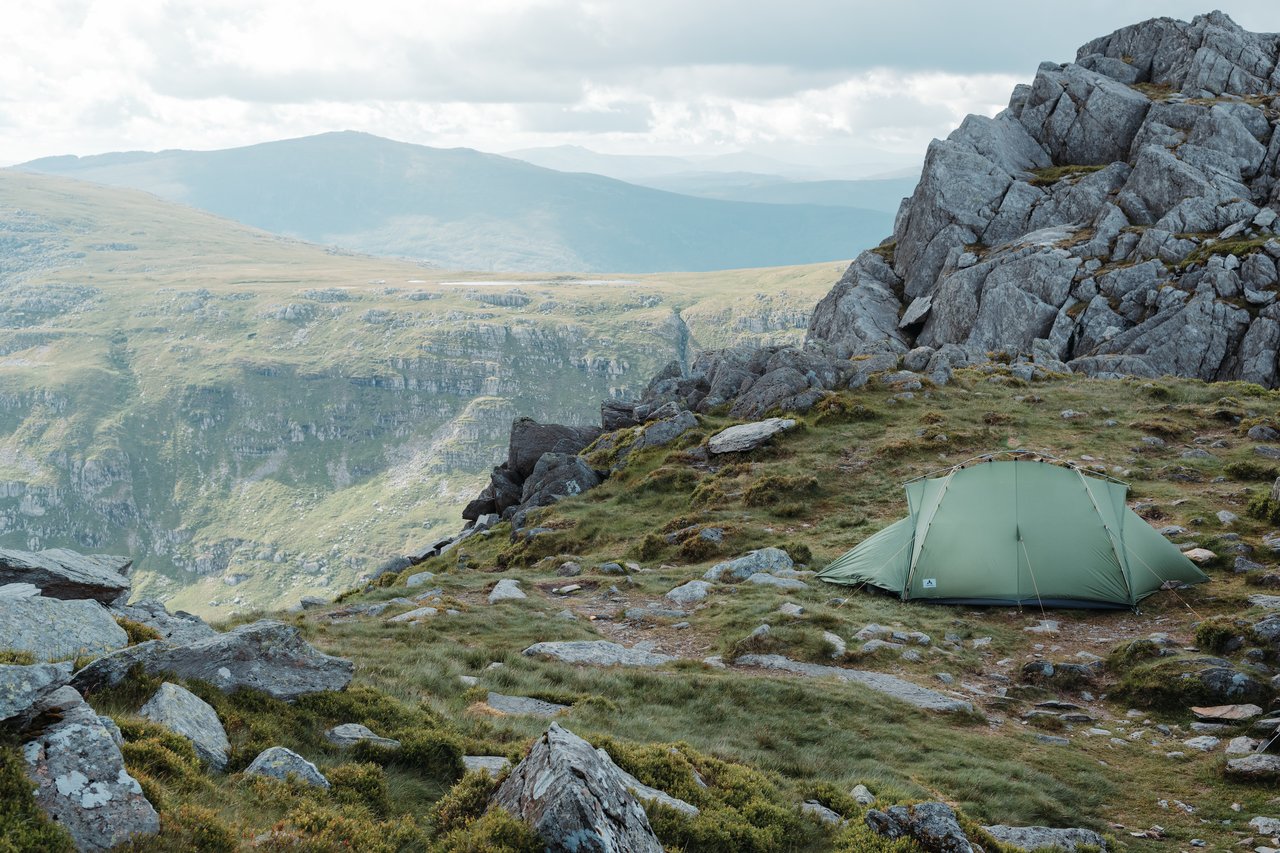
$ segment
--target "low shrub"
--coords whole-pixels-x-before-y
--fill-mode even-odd
[[[160,832],[152,836],[136,836],[124,844],[112,849],[121,853],[168,853],[172,851],[190,851],[194,853],[234,853],[239,847],[237,836],[231,828],[226,825],[216,811],[191,804],[180,804],[172,810],[160,813]]]
[[[132,646],[144,642],[161,638],[160,633],[152,627],[136,621],[122,617],[116,617],[115,621],[126,633],[128,640],[128,645]]]
[[[815,494],[819,491],[817,477],[807,476],[770,475],[759,479],[747,488],[742,499],[746,506],[761,507],[777,503],[785,497],[796,497]]]
[[[340,802],[364,807],[377,817],[385,817],[392,812],[388,785],[384,770],[378,764],[368,762],[364,763],[348,763],[326,769],[325,774],[331,785],[331,795]]]
[[[651,561],[656,559],[665,551],[667,544],[663,537],[655,533],[647,533],[635,551],[635,556],[642,561]]]
[[[1246,507],[1246,515],[1273,524],[1280,524],[1280,503],[1272,498],[1269,493],[1255,496],[1250,499]]]
[[[431,847],[432,853],[542,853],[546,846],[528,825],[500,808],[494,808],[472,823],[447,834]]]
[[[446,835],[462,830],[480,818],[493,794],[497,789],[499,783],[484,772],[471,772],[465,774],[434,806],[430,815],[430,819],[436,832],[441,835]]]
[[[1204,651],[1221,654],[1237,650],[1250,638],[1251,632],[1246,622],[1222,617],[1205,619],[1196,626],[1194,636],[1197,647]]]
[[[1237,461],[1231,462],[1224,466],[1224,472],[1230,477],[1237,480],[1249,482],[1251,481],[1268,482],[1274,481],[1280,474],[1280,470],[1273,466],[1251,461]]]

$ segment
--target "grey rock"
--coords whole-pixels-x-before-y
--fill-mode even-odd
[[[1275,441],[1280,438],[1280,433],[1271,427],[1266,425],[1256,425],[1247,430],[1247,437],[1252,440],[1257,441]]]
[[[557,575],[563,577],[574,577],[579,576],[582,572],[582,568],[579,563],[572,561],[566,561],[557,568]]]
[[[840,815],[817,801],[810,800],[802,803],[800,807],[801,812],[814,818],[822,823],[834,826],[842,825],[845,821]]]
[[[794,563],[788,554],[780,548],[769,547],[753,551],[741,557],[714,565],[704,575],[704,580],[734,582],[744,580],[757,573],[773,573],[794,568]]]
[[[710,589],[710,584],[702,580],[694,580],[673,589],[666,593],[666,598],[682,605],[689,605],[703,600],[708,596]]]
[[[1280,756],[1263,753],[1256,753],[1243,757],[1228,759],[1225,771],[1226,777],[1238,781],[1257,782],[1270,782],[1280,779]]]
[[[97,715],[74,689],[64,686],[45,697],[36,707],[39,712],[57,715],[58,720],[22,746],[26,773],[36,785],[35,798],[42,810],[67,830],[80,851],[106,851],[136,835],[153,835],[159,831],[159,816],[143,793],[140,784],[127,772],[120,749]]]
[[[864,819],[866,825],[879,835],[892,839],[907,838],[914,840],[925,850],[931,853],[979,853],[979,849],[972,844],[959,824],[954,811],[942,802],[926,802],[907,806],[895,805],[884,811],[869,809]]]
[[[808,339],[825,341],[847,353],[883,351],[902,353],[910,348],[904,335],[899,329],[900,304],[895,294],[901,287],[901,278],[874,252],[865,252],[852,262],[840,280],[819,303],[811,316],[808,328]]]
[[[0,722],[27,716],[31,709],[46,696],[68,683],[71,676],[71,663],[54,664],[42,663],[33,665],[16,665],[0,664]]]
[[[411,588],[429,584],[433,581],[435,577],[434,573],[428,571],[424,571],[413,574],[406,578],[405,585]]]
[[[0,549],[0,585],[17,582],[33,583],[47,597],[65,599],[91,599],[108,604],[127,598],[131,584],[125,574],[131,565],[131,558],[102,555],[84,555],[64,549],[54,549],[37,552],[29,552],[10,549]]]
[[[555,424],[540,424],[529,418],[518,418],[513,422],[510,435],[507,465],[509,470],[520,483],[532,476],[537,465],[546,454],[575,456],[593,442],[600,434],[601,430],[594,427],[567,426]]]
[[[486,704],[495,711],[504,714],[543,717],[552,717],[569,710],[568,706],[527,697],[512,696],[489,692],[487,697]]]
[[[230,751],[230,743],[215,710],[200,698],[181,686],[166,681],[139,711],[139,715],[163,726],[191,741],[199,757],[214,769],[220,771],[225,769]]]
[[[511,761],[504,756],[463,756],[462,760],[466,772],[483,772],[491,778],[496,778],[503,772],[512,766]]]
[[[712,454],[721,454],[735,452],[745,452],[756,449],[770,440],[774,435],[792,428],[797,424],[793,419],[769,418],[762,421],[732,426],[712,436],[708,443],[708,448]]]
[[[752,574],[745,579],[747,583],[772,586],[784,591],[804,589],[808,586],[805,582],[798,579],[781,577],[762,572]]]
[[[601,478],[582,458],[576,455],[557,453],[548,453],[540,457],[533,470],[523,484],[520,505],[526,508],[544,506],[564,498],[579,495],[599,485]]]
[[[354,667],[351,661],[322,654],[304,640],[295,627],[264,619],[206,639],[184,644],[150,641],[104,655],[74,674],[72,685],[87,692],[114,686],[123,680],[131,667],[138,665],[151,674],[171,672],[183,678],[205,680],[228,692],[244,687],[261,690],[278,699],[291,700],[310,693],[343,690],[350,681]]]
[[[520,589],[518,579],[505,578],[498,581],[488,596],[489,605],[504,601],[517,600],[522,600],[527,598],[526,594]]]
[[[390,618],[385,621],[389,624],[401,624],[416,623],[422,620],[438,615],[439,611],[436,607],[424,606],[406,612]]]
[[[850,791],[850,795],[859,805],[866,806],[872,805],[875,801],[875,797],[866,786],[862,784],[858,784]]]
[[[842,657],[847,653],[847,648],[843,639],[835,633],[828,631],[824,631],[822,635],[824,641],[831,646],[832,650],[830,655],[834,660]]]
[[[314,764],[293,751],[276,745],[261,752],[244,771],[244,775],[263,777],[287,782],[291,776],[308,785],[325,789],[331,788],[329,781]]]
[[[678,619],[687,615],[685,611],[674,609],[649,606],[650,607],[639,607],[626,609],[624,614],[627,619],[642,621],[658,619]]]
[[[1017,827],[997,824],[990,826],[983,826],[984,830],[1003,843],[1024,851],[1043,850],[1059,850],[1074,853],[1080,845],[1091,845],[1105,851],[1108,847],[1105,838],[1098,833],[1091,830],[1080,828],[1054,828],[1039,826]]]
[[[832,678],[861,685],[877,692],[926,710],[945,712],[972,712],[973,706],[968,702],[950,697],[938,692],[888,674],[807,663],[792,660],[779,655],[745,655],[737,658],[735,663],[740,666],[749,666],[775,670],[812,678]]]
[[[0,649],[31,653],[39,662],[70,659],[83,655],[97,655],[126,647],[128,640],[127,634],[115,621],[108,609],[94,599],[63,600],[38,596],[6,597],[0,607]]]
[[[523,654],[567,663],[603,666],[658,666],[676,660],[673,656],[623,646],[619,644],[606,641],[563,641],[537,643],[523,650]]]
[[[217,632],[199,617],[183,611],[170,614],[161,602],[153,600],[141,600],[127,605],[113,605],[110,609],[115,616],[131,620],[145,625],[157,631],[162,639],[180,643],[189,642],[214,636]]]
[[[344,747],[350,747],[362,742],[389,749],[397,749],[402,745],[398,740],[379,736],[366,726],[356,723],[347,723],[334,726],[325,732],[326,739],[337,746]]]
[[[569,731],[553,723],[497,790],[490,804],[502,807],[532,827],[549,853],[610,853],[624,851],[639,853],[662,853],[662,846],[653,831],[642,807],[626,787],[618,770],[609,757]]]

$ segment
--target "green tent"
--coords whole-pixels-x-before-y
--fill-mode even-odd
[[[987,457],[905,484],[910,515],[881,530],[819,572],[818,577],[831,583],[875,586],[909,600],[953,603],[1101,608],[1131,607],[1169,582],[1198,583],[1208,579],[1179,550],[1125,505],[1128,485],[1016,451],[1007,460]]]

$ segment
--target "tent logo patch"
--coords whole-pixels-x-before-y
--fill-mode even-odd
[[[936,589],[937,585],[937,581],[936,578],[923,578],[922,581],[922,587],[925,589]]]

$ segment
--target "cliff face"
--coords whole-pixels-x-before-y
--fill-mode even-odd
[[[898,212],[892,239],[859,257],[810,318],[809,337],[848,352],[945,351],[942,360],[952,365],[984,361],[993,350],[1028,356],[1047,366],[1098,375],[1182,375],[1209,380],[1241,379],[1273,387],[1279,384],[1280,306],[1276,304],[1280,242],[1276,238],[1280,194],[1280,35],[1249,33],[1217,11],[1187,23],[1162,17],[1131,26],[1081,47],[1073,64],[1042,63],[1032,84],[1017,86],[1007,109],[993,118],[970,116],[948,138],[930,145],[920,183]]]
[[[0,172],[0,473],[0,544],[29,550],[59,546],[134,555],[142,593],[171,595],[174,608],[246,607],[341,591],[360,575],[446,531],[489,467],[503,457],[512,419],[520,413],[546,421],[596,418],[596,400],[637,390],[663,363],[691,359],[702,347],[801,339],[807,310],[838,267],[603,282],[565,278],[492,281],[429,272],[412,265],[341,255],[270,236],[134,194],[56,179]]]

